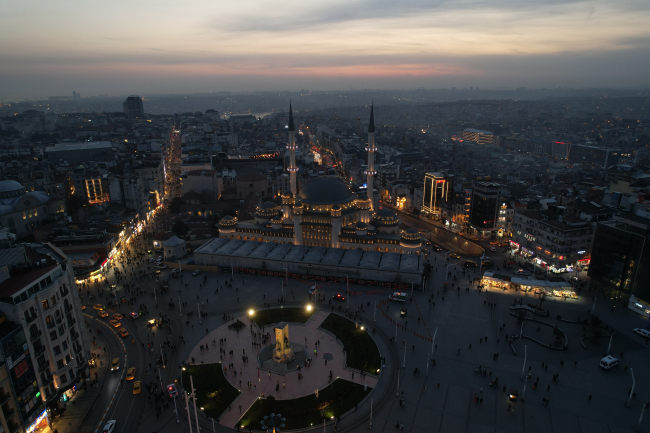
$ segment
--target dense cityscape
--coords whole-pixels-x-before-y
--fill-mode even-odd
[[[528,430],[579,431],[586,429],[648,430],[645,412],[650,308],[649,271],[650,237],[650,97],[646,91],[490,91],[456,88],[443,91],[290,92],[150,97],[130,96],[120,99],[73,96],[2,104],[0,122],[0,255],[3,269],[0,287],[1,426],[7,432],[156,432],[305,429],[322,423],[325,431],[397,430],[430,431]]]

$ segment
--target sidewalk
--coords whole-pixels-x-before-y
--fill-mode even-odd
[[[99,336],[95,347],[92,343],[92,336],[87,332],[88,345],[91,349],[92,353],[100,354],[101,357],[97,360],[97,367],[90,369],[90,374],[94,379],[96,371],[98,374],[98,382],[92,390],[89,383],[84,392],[82,380],[78,385],[78,390],[66,404],[66,409],[57,420],[51,423],[51,428],[47,427],[41,431],[44,433],[64,433],[70,431],[80,433],[90,433],[95,431],[97,420],[93,422],[90,418],[92,414],[92,408],[97,398],[103,391],[104,380],[107,376],[110,362],[108,356],[97,348],[106,346],[104,341]]]

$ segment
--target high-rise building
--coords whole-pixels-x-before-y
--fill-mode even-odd
[[[425,174],[424,185],[424,190],[423,201],[421,209],[421,213],[426,216],[435,217],[439,217],[441,214],[441,209],[444,203],[445,203],[450,199],[453,194],[453,176],[448,176],[439,172],[430,172]]]
[[[494,140],[494,135],[492,131],[481,130],[470,128],[463,130],[463,140],[467,141],[471,141],[480,144],[492,144]]]
[[[609,220],[597,224],[589,268],[590,288],[604,293],[607,297],[627,304],[632,310],[650,318],[650,287],[647,283],[650,279],[650,219],[645,218],[634,215],[618,215]]]
[[[142,98],[138,96],[132,96],[127,97],[126,101],[123,104],[123,111],[128,115],[126,116],[130,119],[140,118],[144,116],[144,112]]]
[[[471,228],[476,231],[482,236],[487,236],[490,232],[497,231],[499,227],[498,221],[499,213],[501,208],[504,189],[502,185],[498,183],[485,181],[474,181],[472,185],[472,191],[469,223]]]

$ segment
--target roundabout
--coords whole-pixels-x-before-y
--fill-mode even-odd
[[[248,312],[246,316],[230,317],[220,326],[205,335],[191,351],[186,361],[183,382],[185,388],[190,390],[188,371],[193,371],[198,406],[209,417],[228,427],[261,430],[276,422],[279,412],[285,420],[275,428],[295,430],[336,421],[349,410],[354,410],[377,386],[381,371],[380,352],[368,330],[341,315],[321,310],[312,312],[310,305],[302,315],[280,308]],[[298,322],[283,322],[269,323],[270,316],[288,320],[292,317],[298,317]],[[265,326],[257,326],[256,317],[268,318],[260,321]]]

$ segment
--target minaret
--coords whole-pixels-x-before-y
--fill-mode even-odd
[[[371,104],[371,110],[368,131],[368,143],[366,150],[368,153],[368,167],[365,173],[367,176],[367,195],[370,200],[371,206],[371,212],[375,212],[375,206],[373,190],[373,181],[376,174],[374,167],[374,153],[377,149],[375,145],[375,137],[374,114],[374,104]]]
[[[294,196],[297,194],[296,173],[299,170],[296,166],[295,152],[298,146],[295,143],[295,129],[292,111],[291,101],[290,104],[289,123],[288,127],[289,135],[289,141],[286,148],[290,151],[290,165],[288,168],[290,175],[290,179],[291,191]]]

